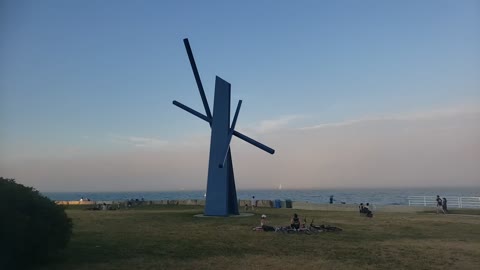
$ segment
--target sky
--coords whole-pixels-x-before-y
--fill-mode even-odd
[[[215,75],[232,84],[232,104],[243,101],[236,129],[276,150],[273,156],[235,137],[231,144],[237,189],[284,187],[294,189],[315,188],[480,186],[480,1],[423,0],[419,1],[240,1],[44,1],[0,0],[0,175],[44,191],[129,191],[202,190],[206,188],[210,134],[208,124],[172,105],[174,99],[199,111],[204,111],[182,39],[189,38],[211,110],[213,103]]]

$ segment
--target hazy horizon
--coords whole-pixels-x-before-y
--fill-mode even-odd
[[[328,188],[320,188],[316,187],[306,188],[298,188],[280,189],[283,191],[305,191],[309,190],[330,191],[340,191],[359,190],[363,191],[367,190],[371,191],[400,190],[405,190],[409,189],[416,190],[430,190],[434,191],[441,190],[453,189],[460,190],[464,190],[472,188],[480,190],[480,185],[475,186],[465,186],[461,187],[455,186],[435,186],[421,187],[423,186],[415,187],[390,187],[386,188],[372,187],[362,187]],[[91,191],[87,190],[56,190],[58,191],[50,190],[39,190],[39,192],[44,193],[147,193],[170,192],[205,192],[206,188],[202,189],[189,189],[167,190],[104,190],[106,191],[98,190]],[[278,188],[272,187],[274,188],[269,188],[247,189],[237,188],[237,191],[267,191],[278,190]]]

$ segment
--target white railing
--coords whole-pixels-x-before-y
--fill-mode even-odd
[[[447,208],[480,208],[480,197],[463,197],[445,196],[447,203]],[[436,200],[436,196],[408,196],[408,202],[409,206],[430,206],[435,207],[437,203]]]

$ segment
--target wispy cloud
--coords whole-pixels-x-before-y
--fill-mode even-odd
[[[260,122],[247,128],[246,130],[255,132],[256,133],[267,133],[278,130],[287,128],[296,120],[298,120],[307,117],[304,115],[286,115],[280,117],[276,119],[272,119],[260,121]]]
[[[452,107],[440,109],[436,109],[427,111],[423,111],[407,113],[378,116],[366,117],[336,122],[324,123],[316,125],[299,128],[299,130],[307,130],[324,128],[331,127],[340,127],[369,122],[382,121],[394,121],[417,120],[424,120],[436,118],[452,117],[461,115],[465,115],[476,114],[480,113],[480,106],[468,105],[463,105],[465,106]]]
[[[167,145],[169,143],[165,140],[163,140],[155,138],[137,137],[129,137],[128,140],[136,146],[139,147],[159,147]]]
[[[124,136],[112,135],[112,141],[118,143],[122,143],[137,147],[152,148],[164,147],[164,146],[168,145],[168,141],[157,138],[149,137],[128,136]]]

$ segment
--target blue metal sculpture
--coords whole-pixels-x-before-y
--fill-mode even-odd
[[[186,111],[204,120],[210,124],[211,130],[211,138],[208,174],[206,203],[204,214],[208,216],[218,216],[239,215],[238,208],[230,144],[233,135],[273,155],[275,150],[248,137],[239,132],[235,131],[235,127],[242,102],[241,99],[238,103],[231,126],[230,125],[230,115],[231,85],[219,77],[216,77],[215,87],[213,116],[210,110],[203,87],[188,39],[183,39],[184,43],[195,78],[205,110],[206,115],[196,111],[174,100],[173,104]]]

